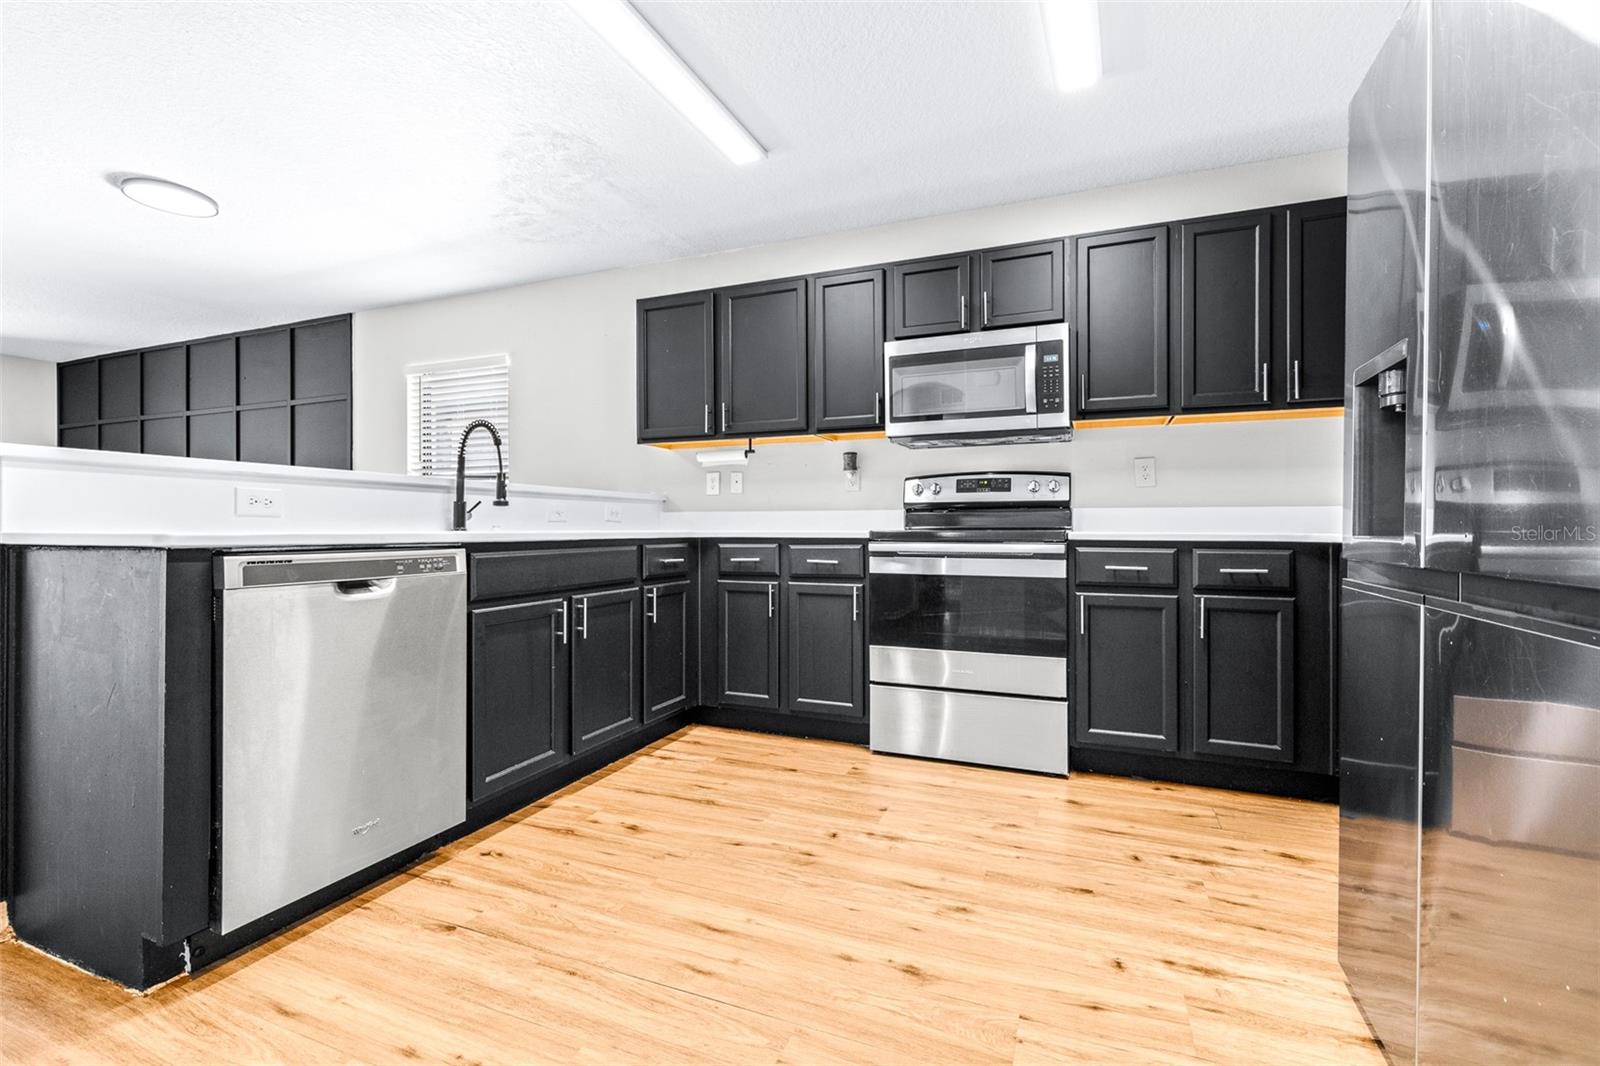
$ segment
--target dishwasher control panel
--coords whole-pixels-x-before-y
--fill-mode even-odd
[[[423,551],[320,552],[287,553],[275,555],[223,556],[218,559],[218,586],[225,589],[407,578],[438,575],[466,574],[465,551],[458,549],[434,549]]]

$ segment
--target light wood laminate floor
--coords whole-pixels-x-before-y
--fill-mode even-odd
[[[0,1059],[15,1062],[447,1061],[1040,1063],[1072,1060],[1259,1063],[1382,1063],[1335,963],[1337,809],[1327,805],[1079,773],[1068,780],[868,754],[859,747],[691,726],[209,971],[139,997],[10,942],[0,944]]]

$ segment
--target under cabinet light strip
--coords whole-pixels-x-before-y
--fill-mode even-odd
[[[734,163],[744,165],[760,161],[768,153],[626,0],[568,0],[569,7],[603,38],[674,107]]]

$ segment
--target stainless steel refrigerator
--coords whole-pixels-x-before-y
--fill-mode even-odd
[[[1351,104],[1349,137],[1345,532],[1340,631],[1340,959],[1357,1001],[1392,1062],[1600,1062],[1600,45],[1580,27],[1517,3],[1416,3],[1406,9]]]

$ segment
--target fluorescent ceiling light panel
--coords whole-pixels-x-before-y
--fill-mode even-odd
[[[1078,91],[1095,84],[1102,75],[1102,60],[1097,1],[1093,0],[1040,0],[1040,7],[1057,88],[1062,92]]]
[[[758,162],[767,155],[763,148],[626,0],[568,0],[569,7],[603,37],[623,58],[734,163],[742,165]]]
[[[212,198],[194,189],[166,180],[143,176],[129,176],[121,179],[118,183],[119,190],[130,199],[147,207],[182,216],[198,218],[215,217],[218,213],[218,205]]]

